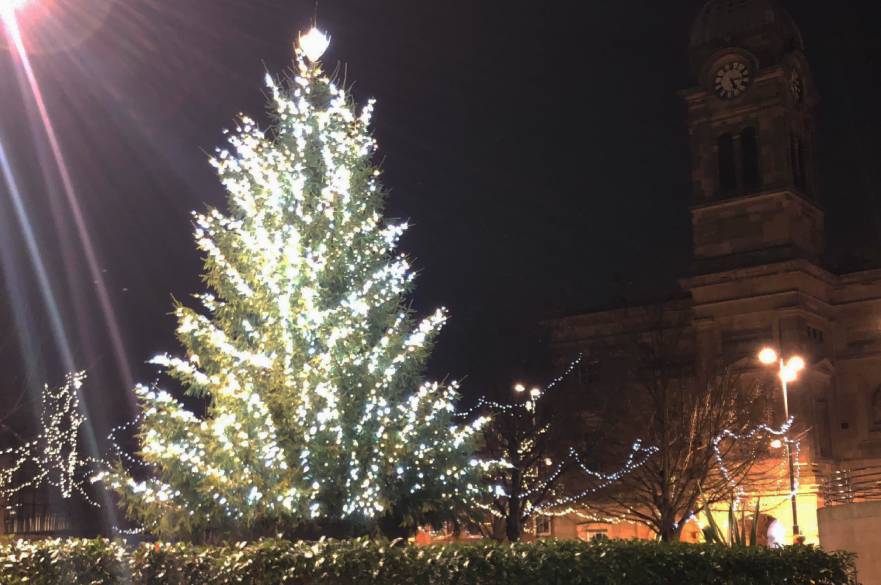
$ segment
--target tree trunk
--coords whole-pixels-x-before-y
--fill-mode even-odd
[[[520,505],[520,482],[521,484],[520,470],[516,468],[512,471],[511,492],[509,496],[508,515],[506,519],[506,536],[510,542],[516,542],[520,540],[522,529],[520,521],[521,514]]]

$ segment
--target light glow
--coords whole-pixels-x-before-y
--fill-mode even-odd
[[[787,383],[794,382],[797,378],[797,371],[792,369],[787,365],[781,368],[779,372],[779,376],[782,382]]]
[[[761,350],[758,355],[758,358],[761,363],[765,365],[770,365],[776,363],[778,360],[778,354],[773,348],[767,347]]]
[[[210,405],[202,415],[157,385],[138,385],[140,455],[150,474],[111,467],[101,479],[118,493],[146,530],[160,536],[178,536],[190,527],[223,531],[234,525],[266,523],[292,528],[305,522],[350,519],[360,522],[376,518],[402,497],[436,502],[440,507],[467,500],[483,488],[476,479],[485,464],[472,456],[472,442],[487,419],[482,416],[458,424],[453,421],[458,384],[422,381],[421,373],[433,342],[448,317],[444,307],[418,321],[405,306],[415,276],[406,257],[395,250],[408,225],[386,222],[370,123],[372,101],[358,112],[350,96],[311,61],[309,37],[297,53],[296,74],[282,83],[267,75],[271,131],[243,114],[211,161],[227,193],[228,208],[193,213],[195,242],[206,258],[205,279],[211,291],[196,296],[202,307],[176,306],[177,334],[185,350],[182,356],[159,355],[151,360],[193,395],[210,398]]]
[[[41,430],[37,436],[17,447],[1,450],[0,456],[6,463],[0,470],[0,498],[8,502],[13,500],[15,495],[26,489],[37,489],[44,486],[51,486],[58,489],[63,499],[70,499],[75,493],[94,506],[98,506],[85,491],[85,482],[95,461],[78,453],[78,443],[81,437],[80,433],[86,420],[81,413],[78,393],[85,379],[84,372],[67,374],[64,385],[57,388],[44,387],[42,395]]]
[[[0,0],[0,11],[4,16],[10,14],[19,9],[24,7],[28,0]]]
[[[792,356],[788,361],[786,367],[794,372],[798,373],[803,370],[806,366],[804,359],[799,356]]]
[[[328,47],[330,42],[330,38],[316,27],[314,27],[304,35],[300,35],[299,46],[307,58],[313,63],[318,61],[324,53]]]

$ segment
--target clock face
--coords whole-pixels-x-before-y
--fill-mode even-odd
[[[803,98],[804,88],[803,82],[798,72],[793,70],[790,77],[790,89],[794,103],[801,104]]]
[[[715,91],[718,96],[723,98],[730,99],[742,95],[748,87],[750,80],[750,69],[743,61],[732,61],[721,66],[717,71],[715,77]]]

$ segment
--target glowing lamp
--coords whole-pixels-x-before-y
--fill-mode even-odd
[[[329,46],[330,38],[317,28],[313,27],[308,33],[300,36],[299,43],[299,47],[310,61],[315,62],[319,60]]]
[[[552,463],[552,459],[548,457],[549,458],[545,458],[545,462],[544,460],[546,466],[551,466],[553,462]]]
[[[778,359],[778,355],[776,351],[770,347],[766,347],[761,350],[758,355],[758,359],[762,364],[769,365],[774,364]]]
[[[536,399],[541,395],[541,391],[539,388],[535,387],[530,390],[530,396],[532,399]]]
[[[787,367],[788,368],[795,372],[799,372],[805,368],[806,366],[804,359],[798,356],[794,356],[788,360]]]
[[[781,368],[779,374],[780,379],[785,383],[789,383],[795,381],[797,377],[797,371],[792,369],[788,365]]]
[[[774,439],[770,442],[770,446],[775,449],[777,449],[781,448],[783,443],[780,439]]]
[[[514,391],[520,393],[525,392],[526,390],[525,386],[519,383],[514,386]]]

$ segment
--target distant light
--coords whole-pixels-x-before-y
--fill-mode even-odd
[[[530,390],[530,396],[532,399],[536,399],[541,395],[541,391],[539,388],[535,387]]]
[[[330,38],[317,28],[313,27],[308,33],[300,36],[299,43],[299,47],[310,61],[315,62],[319,60],[329,46]]]
[[[781,440],[779,439],[774,439],[770,442],[770,446],[775,449],[777,449],[781,448],[783,444]]]
[[[778,354],[773,348],[767,347],[761,350],[758,355],[758,359],[762,364],[769,365],[776,363],[778,359]]]
[[[526,389],[524,385],[519,383],[514,386],[515,393],[516,392],[521,393],[526,391]]]
[[[551,466],[553,463],[552,459],[549,457],[544,459],[546,460],[544,461],[546,466]]]
[[[799,372],[805,368],[806,366],[804,359],[799,356],[793,356],[788,360],[787,367],[788,368],[795,372]]]

